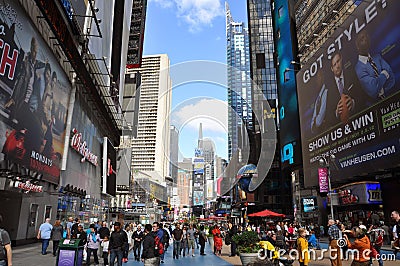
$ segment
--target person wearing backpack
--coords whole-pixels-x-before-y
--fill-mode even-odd
[[[164,263],[164,247],[163,242],[164,236],[164,232],[161,227],[160,229],[160,225],[158,222],[154,222],[152,227],[153,231],[152,233],[155,240],[155,248],[157,249],[157,253],[156,251],[155,256],[159,257],[161,263]]]
[[[159,251],[156,249],[156,247],[155,239],[152,232],[152,225],[150,224],[146,224],[145,227],[145,231],[144,233],[145,235],[142,242],[143,248],[142,252],[141,259],[145,266],[157,266],[161,263],[160,262],[159,258],[156,253],[157,252]],[[153,229],[156,225],[153,224]]]
[[[0,213],[0,266],[11,266],[12,264],[12,251],[10,238],[8,232],[2,228],[1,227],[3,221],[3,217]]]

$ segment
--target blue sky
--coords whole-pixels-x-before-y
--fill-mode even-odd
[[[220,0],[148,0],[144,46],[144,55],[148,55],[165,53],[169,56],[172,69],[180,72],[176,75],[185,75],[176,64],[192,65],[186,63],[195,60],[203,60],[215,62],[226,63],[225,16],[225,2]],[[193,157],[195,147],[197,147],[198,129],[199,123],[203,123],[203,136],[212,138],[216,144],[217,154],[223,158],[227,158],[227,106],[226,102],[227,92],[224,86],[212,84],[206,80],[205,82],[198,82],[194,81],[178,86],[174,83],[172,100],[171,123],[178,127],[180,131],[180,138],[179,143],[180,157]],[[228,2],[234,21],[245,21],[247,26],[246,0],[229,0]],[[173,83],[177,79],[172,75]]]

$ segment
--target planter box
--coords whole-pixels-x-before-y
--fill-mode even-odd
[[[257,261],[258,257],[258,253],[240,253],[239,255],[243,266],[247,266],[249,263],[253,263],[253,262]]]

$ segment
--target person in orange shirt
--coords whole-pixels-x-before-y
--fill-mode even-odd
[[[356,239],[355,239],[354,243],[351,243],[346,234],[343,235],[347,242],[347,245],[349,249],[355,249],[359,252],[357,253],[359,254],[355,253],[353,261],[351,265],[352,266],[368,266],[370,263],[369,251],[371,246],[370,241],[364,230],[361,228],[356,228],[355,235]]]
[[[298,234],[299,236],[297,240],[297,249],[299,253],[299,260],[300,266],[307,266],[310,259],[309,253],[308,250],[308,242],[306,238],[306,231],[303,227],[298,230]]]

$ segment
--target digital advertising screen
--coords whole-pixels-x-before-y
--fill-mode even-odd
[[[278,73],[277,78],[277,86],[279,98],[278,105],[278,109],[280,130],[279,132],[282,168],[301,165],[301,150],[300,131],[297,95],[296,88],[296,79],[295,77],[297,65],[290,64],[294,59],[294,47],[296,47],[293,39],[295,34],[293,29],[294,25],[293,18],[290,14],[290,6],[287,0],[275,0],[274,21],[275,49],[277,53],[277,60],[279,64],[277,68]]]
[[[306,186],[318,186],[318,171],[320,158],[324,156],[330,167],[331,182],[346,180],[350,177],[364,175],[397,166],[399,165],[400,99],[400,22],[397,15],[400,8],[400,1],[364,1],[359,4],[351,15],[334,32],[314,55],[301,69],[297,75],[297,84],[302,142],[302,148],[305,182]],[[335,158],[330,160],[332,153]]]

